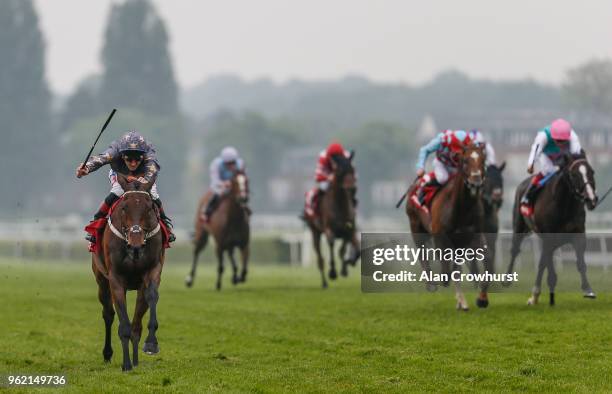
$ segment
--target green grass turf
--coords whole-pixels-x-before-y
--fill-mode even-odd
[[[544,304],[527,308],[525,293],[492,294],[488,310],[474,308],[474,290],[468,292],[472,310],[466,313],[454,311],[453,293],[361,294],[357,269],[351,272],[351,278],[330,283],[328,291],[320,290],[317,268],[295,268],[252,265],[248,284],[232,287],[226,270],[223,292],[215,292],[212,264],[203,266],[192,290],[183,286],[187,265],[167,262],[162,278],[158,315],[160,354],[155,356],[140,355],[140,365],[128,373],[121,373],[121,348],[116,334],[118,321],[113,325],[114,358],[109,365],[102,362],[103,323],[94,280],[88,263],[77,264],[39,263],[4,260],[0,264],[0,373],[39,374],[64,374],[68,381],[67,392],[189,392],[228,391],[235,392],[340,391],[344,392],[469,391],[566,391],[595,392],[612,390],[610,346],[612,342],[612,297],[601,289],[598,300],[584,300],[579,293],[559,293],[555,308]],[[127,301],[131,316],[135,298],[132,293]]]

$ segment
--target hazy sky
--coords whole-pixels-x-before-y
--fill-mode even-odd
[[[612,2],[603,0],[580,1],[536,0],[495,1],[487,0],[444,1],[330,0],[154,0],[169,31],[176,75],[182,87],[191,86],[214,74],[232,72],[249,79],[268,76],[280,82],[295,77],[306,79],[336,78],[348,74],[360,74],[379,81],[418,83],[426,81],[439,71],[450,68],[458,68],[473,76],[493,78],[514,78],[531,77],[548,82],[559,83],[567,69],[593,57],[612,57]],[[47,42],[48,78],[54,91],[67,94],[84,76],[99,71],[102,37],[111,4],[118,0],[35,0]]]

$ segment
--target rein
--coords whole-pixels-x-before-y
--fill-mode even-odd
[[[118,237],[126,242],[128,242],[127,234],[122,233],[114,226],[112,222],[112,218],[109,218],[108,223],[110,229],[112,233]],[[156,235],[160,231],[161,227],[158,221],[156,228],[151,231],[145,234],[145,241]],[[122,196],[120,202],[126,194],[142,194],[151,195],[145,191],[126,191]],[[133,227],[133,232],[139,232],[143,229],[137,225]],[[111,213],[108,217],[112,216],[112,211]]]

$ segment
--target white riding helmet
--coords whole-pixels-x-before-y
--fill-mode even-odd
[[[222,161],[226,163],[237,161],[238,157],[238,151],[232,146],[227,146],[222,149],[221,154]]]

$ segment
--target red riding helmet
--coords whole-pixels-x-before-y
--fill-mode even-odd
[[[326,153],[328,157],[330,157],[336,155],[344,155],[345,150],[344,149],[342,145],[339,142],[335,141],[331,143],[330,143],[326,150]]]

